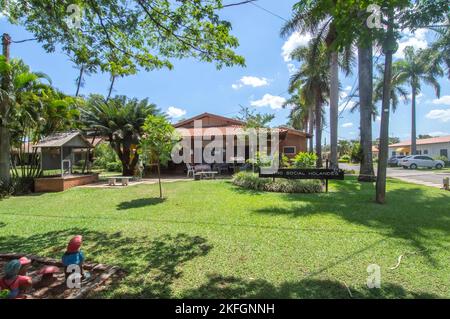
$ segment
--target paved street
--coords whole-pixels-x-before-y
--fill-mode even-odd
[[[423,185],[441,188],[442,186],[443,178],[450,177],[450,172],[446,171],[442,171],[427,169],[416,169],[418,170],[405,169],[397,167],[389,167],[387,171],[388,177],[396,178],[404,181]],[[354,169],[357,173],[359,170],[359,165],[349,164],[343,164],[339,164],[340,168],[348,170]],[[375,172],[376,174],[376,167]]]

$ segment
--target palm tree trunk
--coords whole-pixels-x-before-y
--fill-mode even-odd
[[[317,165],[316,163],[317,168],[321,168],[322,166],[322,143],[321,145],[322,139],[322,111],[319,93],[317,91],[316,96],[315,114],[316,132],[316,145]]]
[[[372,114],[373,104],[372,100],[373,92],[373,67],[372,62],[373,58],[372,45],[365,46],[361,45],[358,48],[358,74],[359,86],[360,108],[360,142],[363,153],[358,180],[365,182],[372,182],[375,180],[373,164],[372,143]]]
[[[412,112],[411,116],[412,120],[411,131],[411,155],[415,155],[417,153],[416,138],[416,97],[417,91],[415,86],[413,84],[412,89],[412,107],[411,112]]]
[[[10,107],[10,102],[9,98],[6,94],[0,103],[0,182],[4,183],[4,185],[9,185],[11,179],[10,166],[10,134],[8,126],[8,115]],[[9,62],[10,48],[11,38],[8,34],[4,33],[2,37],[3,54],[6,62]],[[6,70],[2,77],[1,87],[4,92],[10,93],[10,89],[11,83],[10,74],[8,70]]]
[[[314,151],[314,142],[313,138],[314,134],[314,113],[312,108],[310,106],[308,113],[310,114],[308,115],[309,121],[308,128],[308,132],[310,136],[309,141],[308,152],[313,153]]]
[[[330,77],[330,133],[331,155],[331,168],[337,168],[338,166],[337,146],[338,142],[338,114],[339,92],[339,79],[338,52],[331,52]]]
[[[393,30],[393,23],[394,19],[392,9],[389,13],[389,17],[387,34],[386,43],[384,44],[385,58],[384,80],[383,89],[382,112],[381,117],[380,138],[379,157],[376,186],[376,202],[380,204],[384,204],[386,195],[386,182],[388,158],[389,134],[389,125],[390,107],[391,93],[392,71],[392,63],[395,44],[395,40]]]
[[[77,97],[79,96],[80,86],[81,88],[82,79],[84,71],[84,65],[81,65],[79,73],[79,76],[77,80],[77,87],[75,96]]]

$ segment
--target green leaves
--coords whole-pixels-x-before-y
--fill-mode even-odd
[[[144,160],[151,164],[159,163],[166,165],[170,158],[172,149],[179,140],[174,128],[167,120],[164,116],[158,115],[149,115],[145,120],[145,122],[142,128],[144,133],[141,142],[142,153]]]
[[[23,10],[11,6],[6,8],[10,22],[22,25],[37,38],[48,52],[54,51],[57,45],[61,45],[62,50],[70,55],[77,65],[85,65],[92,71],[97,68],[115,75],[126,75],[136,73],[138,69],[152,70],[162,68],[172,68],[171,59],[191,57],[204,62],[215,62],[218,68],[225,66],[244,65],[244,58],[234,53],[233,49],[238,46],[238,40],[230,34],[231,28],[230,23],[220,20],[216,9],[221,7],[221,0],[203,1],[179,1],[175,7],[169,0],[144,1],[140,0],[127,1],[119,0],[66,0],[62,1],[44,0],[30,0],[17,6]],[[73,16],[73,12],[67,12],[67,7],[72,4],[78,5],[80,9],[80,28],[71,28],[71,24],[66,19]]]

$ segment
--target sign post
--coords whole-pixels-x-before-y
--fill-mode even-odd
[[[328,168],[322,169],[286,169],[280,168],[277,172],[273,173],[259,173],[259,177],[264,178],[271,178],[300,179],[316,179],[325,180],[326,193],[328,191],[328,180],[345,180],[345,174],[343,170],[339,169],[332,169]]]

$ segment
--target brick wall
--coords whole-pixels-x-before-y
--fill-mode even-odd
[[[98,181],[98,174],[93,174],[91,175],[77,176],[61,178],[61,177],[38,178],[34,180],[35,192],[57,192],[64,191],[73,187],[93,183]]]

